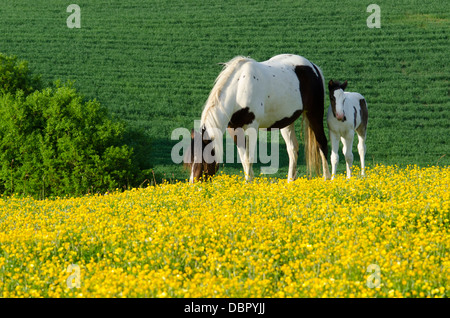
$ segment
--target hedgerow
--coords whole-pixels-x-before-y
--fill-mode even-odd
[[[0,122],[0,192],[4,194],[16,193],[41,198],[51,196],[76,196],[88,193],[102,192],[135,186],[142,182],[143,172],[135,161],[134,149],[125,143],[124,136],[129,132],[123,122],[113,119],[97,100],[86,100],[73,86],[71,82],[62,84],[58,81],[50,87],[35,89],[41,87],[39,77],[31,75],[26,62],[18,61],[16,57],[1,56],[2,65],[1,69]]]

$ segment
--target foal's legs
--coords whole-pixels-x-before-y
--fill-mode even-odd
[[[366,151],[365,138],[365,134],[364,136],[358,133],[357,131],[358,137],[358,151],[360,159],[361,167],[361,175],[364,176],[365,176],[365,155]]]
[[[295,133],[295,127],[293,123],[280,130],[285,141],[289,158],[288,182],[294,181],[296,177],[296,171],[298,155],[299,145]]]
[[[332,146],[331,155],[331,162],[332,168],[331,177],[332,181],[335,177],[338,163],[339,159],[339,152],[338,154],[339,148],[339,135],[334,132],[330,130],[329,135],[330,133],[331,148]]]
[[[349,131],[346,135],[341,137],[341,140],[343,144],[343,153],[345,157],[346,162],[347,178],[351,178],[351,168],[353,161],[352,144],[353,146],[354,131]]]

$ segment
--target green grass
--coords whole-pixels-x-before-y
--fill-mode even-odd
[[[169,140],[172,130],[179,127],[192,128],[194,120],[199,118],[206,98],[221,67],[218,63],[227,61],[237,55],[250,56],[257,60],[265,60],[279,53],[292,53],[304,56],[322,68],[326,79],[349,80],[348,90],[361,92],[368,101],[369,119],[366,162],[389,164],[448,165],[450,161],[448,138],[450,134],[449,57],[450,3],[446,1],[378,1],[381,11],[381,29],[369,29],[366,24],[368,1],[271,1],[148,1],[80,0],[75,2],[81,7],[81,29],[69,29],[66,25],[68,3],[55,0],[36,1],[14,0],[0,4],[0,51],[29,61],[34,73],[42,73],[44,81],[75,80],[75,86],[89,98],[96,98],[115,115],[126,120],[131,125],[144,128],[153,142],[152,155],[147,159],[159,176],[166,175],[167,179],[185,179],[187,174],[180,165],[171,164],[170,151],[175,142]],[[280,141],[281,168],[276,176],[285,177],[288,163],[283,141]],[[225,166],[226,172],[239,173],[241,165],[234,164]],[[300,150],[299,173],[305,172],[303,154]],[[342,154],[338,173],[345,170]],[[359,164],[359,158],[354,147],[355,164]],[[254,174],[260,174],[257,166]]]

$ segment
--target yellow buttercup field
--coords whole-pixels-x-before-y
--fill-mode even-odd
[[[211,182],[192,185],[187,183],[168,184],[111,194],[38,201],[30,198],[6,197],[0,199],[0,296],[5,297],[448,297],[450,293],[450,236],[449,232],[450,216],[450,167],[409,167],[376,166],[367,170],[365,178],[354,177],[348,181],[342,175],[331,181],[301,178],[289,184],[283,179],[257,178],[253,183],[244,183],[242,176],[219,175]]]

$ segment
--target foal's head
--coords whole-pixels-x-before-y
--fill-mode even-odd
[[[345,121],[346,119],[344,112],[344,91],[347,86],[347,80],[343,83],[342,84],[338,81],[336,81],[330,80],[328,84],[329,94],[332,110],[334,117],[340,121]]]
[[[217,171],[219,166],[216,162],[215,157],[215,153],[212,142],[205,128],[203,127],[200,132],[193,130],[191,132],[191,145],[184,159],[184,166],[190,170],[190,182],[193,183],[197,181],[205,181],[214,176]]]

